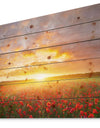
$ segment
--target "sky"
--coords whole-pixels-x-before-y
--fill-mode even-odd
[[[50,14],[63,11],[69,10],[77,8],[91,5],[100,3],[100,0],[77,0],[73,1],[73,0],[68,1],[64,0],[58,0],[60,1],[56,0],[8,0],[10,1],[5,0],[1,0],[0,3],[1,3],[0,6],[0,25],[14,22],[23,20],[28,19],[35,17],[37,17]]]
[[[100,2],[100,0],[74,0],[76,1],[70,0],[71,1],[63,0],[49,0],[51,1],[45,0],[8,0],[10,1],[5,0],[1,0],[0,3],[0,25],[9,23],[14,22],[31,18],[44,15],[51,14],[57,12],[59,12],[65,10],[73,9],[79,7],[81,7],[89,5],[96,4]],[[49,127],[53,126],[52,125],[59,128],[66,125],[66,120],[63,119],[62,121],[61,118],[58,122],[58,120],[34,120],[36,121],[30,120],[20,120],[22,121],[14,120],[6,120],[7,121],[6,124],[4,119],[3,121],[2,119],[1,126],[6,127],[10,126],[10,128],[14,126],[16,128],[20,125],[20,126],[25,127],[31,127],[33,124],[31,123],[34,123],[34,126],[38,127],[40,128],[42,124],[44,128],[48,126]],[[97,126],[98,128],[99,122],[100,124],[99,120],[94,120],[91,122],[92,121],[88,119],[86,122],[86,120],[79,120],[81,121],[74,119],[76,120],[68,120],[67,122],[67,126],[74,128],[76,124],[77,128],[80,128],[80,126],[83,128],[85,126],[93,128]],[[84,123],[82,122],[84,121]]]
[[[69,61],[82,59],[99,57],[100,53],[100,44],[99,40],[93,41],[83,41],[86,40],[95,39],[99,37],[98,32],[99,34],[100,22],[98,21],[95,23],[90,23],[68,27],[63,27],[59,29],[55,29],[28,35],[22,35],[26,32],[29,33],[35,31],[46,29],[48,27],[55,28],[56,25],[60,26],[61,25],[66,24],[65,20],[66,18],[70,19],[71,17],[69,14],[69,18],[67,14],[71,12],[65,13],[67,12],[64,12],[59,15],[54,16],[56,15],[53,14],[46,17],[44,17],[37,18],[38,20],[33,19],[34,21],[34,26],[32,20],[21,21],[19,26],[17,22],[9,25],[1,26],[0,38],[5,38],[5,35],[9,37],[9,35],[13,35],[12,36],[16,33],[22,36],[13,37],[0,40],[0,82],[1,81],[25,80],[28,79],[41,79],[46,77],[59,76],[71,74],[76,74],[90,72],[96,72],[100,70],[99,62],[100,60],[99,59],[95,60],[91,59],[90,60],[82,61],[69,62]],[[82,13],[83,18],[82,21],[84,21],[86,13]],[[79,43],[70,44],[73,42],[81,42]],[[51,18],[55,21],[49,22]],[[77,19],[73,22],[78,22]],[[60,19],[61,16],[64,20]],[[89,12],[86,9],[87,13]],[[27,50],[28,51],[23,51],[23,50]],[[3,54],[3,53],[7,53],[8,54]],[[17,28],[18,26],[18,30],[17,32]],[[97,16],[98,14],[94,15]],[[78,11],[75,12],[78,13]],[[91,15],[90,18],[92,18]],[[33,27],[36,26],[36,28]],[[30,28],[27,27],[29,26]]]
[[[37,77],[48,77],[65,75],[72,74],[77,74],[82,73],[91,72],[91,70],[95,72],[100,70],[100,68],[99,64],[100,60],[99,59],[95,60],[89,59],[91,60],[79,61],[71,62],[69,61],[76,60],[77,60],[89,58],[99,57],[100,53],[100,44],[99,40],[95,41],[90,41],[79,43],[81,44],[77,43],[68,45],[67,44],[63,44],[60,46],[49,47],[45,48],[35,49],[27,51],[17,52],[1,55],[0,56],[0,69],[5,69],[0,71],[0,80],[3,81],[23,80],[30,79],[37,79]],[[8,49],[12,50],[14,49],[15,51],[25,47],[25,39],[20,41],[20,44],[16,43],[16,41],[14,37],[13,42],[7,42],[7,44],[3,43],[3,47],[0,47],[0,51],[4,51],[3,50],[7,53]],[[35,39],[37,40],[34,42],[38,42],[38,45],[41,45],[42,41],[41,42],[41,37],[42,37],[42,40],[44,38],[44,34],[43,33],[43,38],[42,35]],[[30,42],[32,42],[32,40],[28,40],[27,42],[30,46],[31,49],[34,44]],[[58,38],[58,34],[55,34],[55,36],[53,35],[50,37],[49,38]],[[63,36],[63,39],[66,38],[66,36]],[[62,36],[63,35],[60,35],[60,39]],[[14,45],[14,40],[15,42],[16,45]],[[48,33],[45,37],[47,36],[48,38]],[[25,67],[25,66],[29,66],[30,67]],[[39,40],[40,38],[40,42]]]

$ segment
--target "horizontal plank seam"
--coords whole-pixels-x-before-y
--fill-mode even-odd
[[[17,85],[20,84],[25,84],[38,83],[43,83],[50,82],[63,81],[72,80],[76,80],[87,79],[91,79],[100,78],[100,76],[96,77],[85,77],[87,78],[83,77],[85,78],[80,78],[68,79],[59,79],[46,81],[40,81],[32,82],[20,83],[15,83],[4,85],[0,85],[1,86],[5,86],[11,85],[15,86],[13,84]],[[9,82],[11,81],[6,81]],[[0,84],[2,83],[1,81]]]
[[[35,65],[23,66],[18,67],[4,68],[0,69],[1,70],[8,70],[13,69],[26,68],[37,66],[41,66],[55,64],[63,63],[72,62],[83,61],[91,59],[100,59],[100,57],[95,57],[93,58],[88,58],[82,59],[72,60],[59,62],[50,63],[40,64]]]
[[[29,100],[31,99],[26,99],[16,100],[12,100],[8,101],[10,100],[4,101],[0,101],[1,102],[3,102],[4,103],[10,101],[8,102],[13,102],[26,101],[36,101],[45,100],[43,101],[49,100],[53,101],[54,100],[64,100],[73,99],[71,100],[76,99],[91,99],[98,98],[96,99],[100,98],[100,96],[96,96],[94,97],[76,97],[64,98],[60,98],[46,99],[33,99]],[[3,103],[1,103],[1,104],[2,104]]]
[[[31,49],[23,50],[10,52],[2,53],[0,53],[0,57],[1,55],[10,54],[19,53],[19,52],[32,51],[42,49],[50,48],[62,46],[67,45],[71,45],[81,43],[87,43],[89,41],[93,41],[100,40],[100,38],[98,38],[94,39],[86,40],[82,41],[78,41],[70,43],[65,43],[65,42],[62,44],[58,45],[54,45],[46,47],[43,47]]]
[[[100,21],[100,19],[96,19],[98,20],[95,20],[87,22],[76,24],[62,27],[55,28],[51,29],[46,29],[48,30],[41,31],[30,33],[25,34],[21,35],[18,35],[5,38],[1,38],[0,40],[3,40],[11,38],[19,37],[29,35],[40,33],[44,32],[49,31],[60,29],[74,26],[85,24],[89,23],[94,22]]]

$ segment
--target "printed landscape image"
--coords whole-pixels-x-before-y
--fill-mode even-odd
[[[85,54],[87,54],[87,58],[90,58],[86,52],[81,56],[81,51],[75,52],[78,47],[73,47],[75,48],[71,50],[70,46],[64,46],[49,48],[41,49],[37,50],[6,54],[0,55],[1,64],[0,62],[1,67],[3,67],[0,71],[0,117],[3,118],[92,118],[96,118],[100,117],[100,99],[99,101],[100,93],[100,64],[99,66],[100,60],[98,59],[83,59]],[[93,50],[91,49],[88,53]]]
[[[79,25],[81,19],[85,22],[86,13],[80,12],[83,13],[83,19],[79,16],[75,19],[70,22],[74,23],[74,22],[78,25],[73,25],[69,27],[64,27],[57,29],[52,29],[47,31],[39,32],[35,33],[36,30],[43,30],[48,26],[52,26],[50,21],[49,23],[50,18],[52,18],[55,26],[61,24],[66,23],[67,21],[62,23],[63,18],[70,17],[66,20],[73,19],[68,15],[67,17],[64,13],[58,17],[58,13],[55,18],[55,15],[51,15],[46,19],[44,16],[43,20],[39,19],[35,21],[33,26],[31,20],[25,21],[18,23],[11,24],[10,27],[5,26],[2,30],[0,34],[0,97],[0,118],[100,118],[100,40],[99,36],[100,30],[100,21],[91,22],[83,23]],[[62,16],[64,17],[58,21],[57,17],[59,18]],[[92,16],[88,16],[88,19],[94,17]],[[79,14],[78,10],[76,14]],[[41,25],[38,27],[39,23]],[[24,36],[24,31],[26,33]]]

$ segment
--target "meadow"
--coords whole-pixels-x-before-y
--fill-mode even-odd
[[[69,80],[65,80],[48,82],[32,83],[33,82],[26,83],[28,82],[23,82],[20,84],[14,84],[13,82],[9,82],[8,86],[7,83],[1,83],[0,88],[0,118],[49,118],[100,118],[100,78],[90,78],[88,79],[83,79]]]

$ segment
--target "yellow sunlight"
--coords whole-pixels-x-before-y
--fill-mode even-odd
[[[34,78],[38,80],[43,80],[49,76],[46,74],[37,74],[33,76],[35,77]]]

